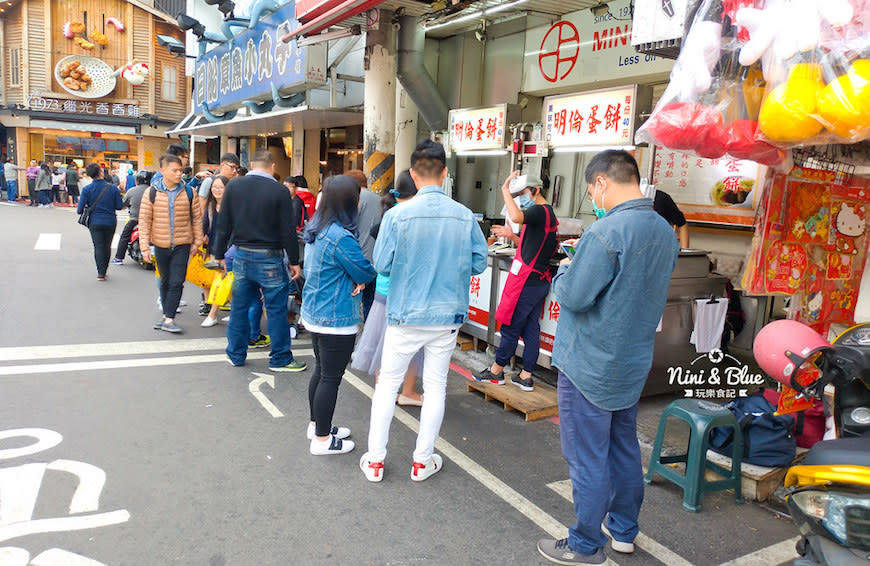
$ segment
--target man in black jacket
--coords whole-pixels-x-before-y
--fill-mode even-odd
[[[226,351],[232,366],[242,366],[245,362],[250,332],[250,325],[247,314],[250,306],[262,292],[271,342],[269,370],[303,372],[307,367],[306,363],[294,360],[290,347],[289,327],[287,320],[287,302],[290,279],[284,261],[285,252],[293,279],[298,279],[301,275],[297,238],[293,218],[293,207],[289,191],[274,179],[275,165],[272,155],[268,150],[257,150],[251,158],[252,169],[246,176],[233,179],[228,183],[223,198],[216,232],[215,257],[225,268],[224,256],[229,245],[234,244],[237,250],[233,263],[234,279],[232,304],[227,332],[228,345]]]

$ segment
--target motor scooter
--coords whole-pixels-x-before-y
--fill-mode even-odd
[[[796,321],[776,321],[765,326],[757,335],[753,349],[756,359],[765,371],[784,386],[779,408],[823,398],[826,385],[834,386],[833,413],[837,439],[819,441],[808,451],[801,463],[790,468],[785,479],[785,495],[789,511],[802,536],[796,547],[799,557],[793,561],[793,566],[870,566],[870,323],[851,327],[830,344],[811,328]]]
[[[145,262],[141,250],[139,240],[139,229],[138,226],[133,229],[127,249],[128,254],[134,261],[147,270],[155,270],[154,262]]]

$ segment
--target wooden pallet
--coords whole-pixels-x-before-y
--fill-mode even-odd
[[[476,343],[476,339],[473,338],[462,333],[457,333],[456,343],[459,347],[461,351],[467,351],[475,349]]]
[[[503,403],[505,411],[516,410],[524,414],[526,421],[533,421],[558,415],[558,407],[556,391],[550,387],[536,381],[534,390],[530,392],[523,391],[508,383],[502,386],[469,380],[466,387],[469,392],[476,391],[482,393],[486,401],[495,400]]]
[[[750,501],[766,501],[778,487],[782,485],[788,468],[773,468],[742,463],[741,468],[742,475],[741,488],[744,499]],[[731,469],[731,458],[708,449],[707,460],[729,470]],[[799,447],[794,463],[799,463],[804,457],[807,450]],[[722,479],[718,475],[708,469],[705,474],[706,479],[711,480]]]

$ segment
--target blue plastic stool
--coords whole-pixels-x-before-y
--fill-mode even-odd
[[[735,490],[735,503],[742,504],[741,479],[742,434],[736,419],[730,411],[716,404],[695,399],[680,399],[671,403],[664,411],[661,417],[648,471],[644,478],[645,484],[650,484],[655,473],[683,488],[683,507],[689,511],[696,512],[700,510],[702,493],[730,489]],[[734,428],[734,436],[731,471],[706,460],[706,455],[709,448],[709,439],[714,427],[727,426]],[[673,417],[688,423],[690,427],[690,434],[688,452],[674,456],[661,457],[661,451],[668,417]],[[709,481],[704,478],[707,468],[726,478],[722,480]],[[685,463],[685,475],[681,475],[667,464]]]

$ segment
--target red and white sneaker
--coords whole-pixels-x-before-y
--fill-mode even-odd
[[[359,465],[367,480],[371,482],[380,482],[383,478],[383,469],[384,465],[382,461],[374,461],[370,459],[368,453],[364,453],[360,460]]]
[[[441,470],[443,466],[443,461],[441,456],[433,453],[430,463],[427,465],[414,461],[410,476],[412,481],[423,481]]]

